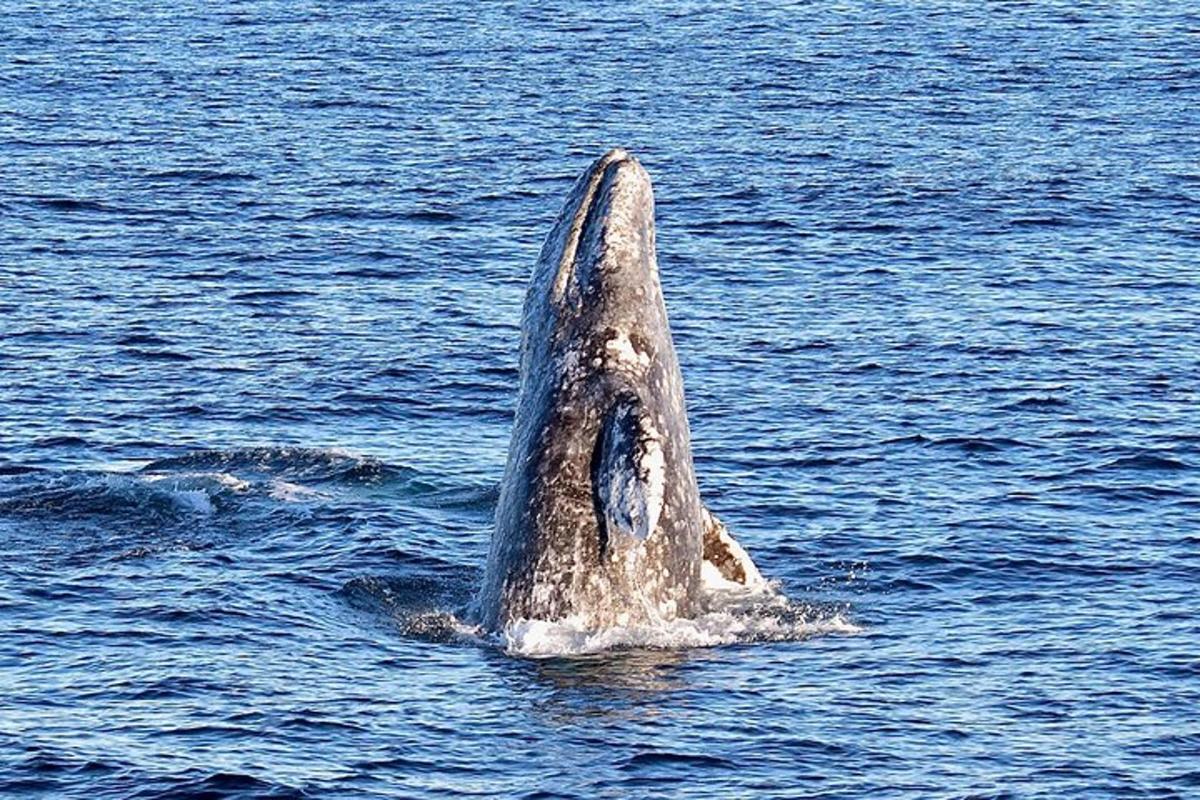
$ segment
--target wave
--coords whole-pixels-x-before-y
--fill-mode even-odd
[[[1156,471],[1183,471],[1192,469],[1191,465],[1168,455],[1151,451],[1146,451],[1127,456],[1119,457],[1102,466],[1101,469],[1110,470]]]
[[[146,787],[132,796],[142,800],[153,800],[184,797],[193,798],[225,798],[252,797],[284,799],[311,797],[308,792],[281,784],[274,783],[251,775],[237,772],[209,772],[198,769],[192,769],[171,777],[166,785],[161,787]]]
[[[406,566],[417,572],[400,578],[373,576],[356,578],[344,584],[339,593],[347,604],[396,628],[404,635],[425,641],[441,643],[448,642],[470,643],[479,641],[482,633],[478,627],[461,619],[453,609],[464,607],[478,578],[477,572],[427,556],[409,556]]]
[[[230,296],[230,300],[240,302],[253,303],[261,301],[271,301],[310,297],[314,296],[314,292],[300,289],[253,289],[235,293]]]
[[[166,522],[190,516],[209,516],[225,505],[232,495],[248,488],[248,484],[230,475],[219,473],[204,473],[149,476],[97,473],[27,473],[19,480],[0,485],[0,514],[29,517],[70,517],[75,519],[91,517],[119,518],[129,522]]]
[[[179,472],[224,473],[235,475],[257,487],[261,485],[272,499],[294,502],[305,502],[329,499],[333,490],[344,488],[391,489],[400,497],[424,507],[457,509],[484,512],[493,508],[498,496],[498,485],[469,484],[424,473],[412,467],[388,463],[375,457],[356,454],[340,449],[265,446],[245,448],[202,450],[150,462],[140,470],[147,474],[174,474]]]
[[[358,490],[383,491],[399,503],[407,502],[424,508],[455,509],[484,514],[494,506],[498,489],[493,485],[476,485],[429,476],[415,469],[336,449],[289,447],[256,447],[221,450],[201,450],[145,463],[140,468],[122,464],[106,470],[59,471],[14,465],[0,465],[0,516],[64,520],[104,519],[108,523],[152,528],[225,513],[271,515],[284,506],[298,510],[336,501],[339,495]]]
[[[399,479],[412,478],[418,474],[413,468],[388,464],[377,458],[355,454],[337,448],[325,449],[319,448],[264,446],[243,448],[199,450],[150,462],[141,470],[146,473],[169,473],[181,471],[224,472],[261,478],[271,477],[294,482],[365,484],[375,485]]]
[[[185,353],[169,350],[149,350],[131,347],[124,352],[128,355],[143,360],[149,361],[172,362],[178,362],[182,363],[194,361],[194,357]]]
[[[1008,437],[962,436],[933,437],[918,433],[900,437],[885,439],[879,443],[883,445],[916,445],[932,447],[945,447],[959,449],[968,453],[984,453],[999,452],[1014,448],[1032,448],[1037,446],[1031,443]]]
[[[48,197],[35,200],[38,205],[52,210],[72,212],[86,211],[97,212],[107,212],[115,210],[97,201],[61,197]]]
[[[620,770],[637,770],[645,767],[676,766],[688,769],[723,769],[736,768],[737,764],[727,759],[711,755],[652,750],[635,754],[617,766]]]
[[[691,226],[691,230],[698,235],[711,235],[730,229],[749,233],[761,231],[768,232],[789,231],[795,233],[796,226],[787,220],[775,218],[723,218],[715,220],[698,223]]]
[[[124,346],[143,346],[164,347],[172,344],[169,340],[154,334],[130,334],[122,336],[116,340],[116,344]]]
[[[1043,395],[1039,396],[1030,396],[1004,406],[1004,410],[1043,410],[1060,408],[1070,405],[1070,401],[1065,398],[1052,395]]]
[[[149,178],[192,182],[200,184],[219,183],[232,183],[251,182],[259,179],[257,175],[249,172],[228,171],[217,169],[193,168],[181,168],[158,171],[149,174]]]
[[[1100,463],[1093,463],[1070,470],[1038,477],[1038,480],[1052,481],[1076,477],[1092,476],[1110,473],[1172,473],[1189,472],[1195,469],[1193,464],[1175,457],[1174,450],[1141,450],[1130,452]],[[1109,489],[1116,490],[1134,488],[1125,483],[1109,483],[1092,489]]]
[[[384,209],[331,207],[317,209],[305,214],[300,220],[305,221],[330,220],[359,220],[382,221],[395,220],[428,223],[447,223],[459,220],[459,215],[453,211],[442,209],[419,209],[408,211],[397,211]]]

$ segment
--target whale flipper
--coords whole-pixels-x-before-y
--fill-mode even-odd
[[[655,529],[662,511],[666,477],[661,436],[651,423],[640,402],[633,398],[622,398],[615,403],[605,416],[596,443],[592,464],[593,498],[600,526],[600,550],[603,555],[612,536],[623,535],[643,542]]]
[[[752,588],[760,588],[765,586],[766,582],[748,554],[731,535],[726,526],[705,506],[701,512],[704,524],[703,557],[706,566],[711,565],[723,580]]]

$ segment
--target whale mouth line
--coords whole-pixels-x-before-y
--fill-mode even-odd
[[[571,226],[564,244],[554,286],[554,296],[560,300],[566,295],[568,285],[577,276],[580,245],[596,223],[605,188],[613,183],[621,166],[628,163],[636,164],[637,160],[625,150],[618,148],[610,151],[598,161],[589,174],[587,186],[572,217]]]

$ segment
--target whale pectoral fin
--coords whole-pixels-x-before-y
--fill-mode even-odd
[[[705,529],[703,541],[703,559],[715,569],[724,580],[753,588],[765,586],[766,582],[748,554],[734,539],[724,524],[705,507],[702,514]]]
[[[665,460],[660,436],[644,413],[640,402],[634,398],[622,398],[610,408],[602,423],[593,455],[591,469],[594,504],[599,524],[601,554],[605,552],[612,537],[619,534],[643,541],[655,531],[662,511],[665,486]]]

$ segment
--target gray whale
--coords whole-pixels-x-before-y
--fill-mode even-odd
[[[648,174],[633,156],[617,148],[598,159],[577,179],[533,269],[523,310],[518,403],[484,579],[472,609],[479,624],[496,631],[512,621],[575,619],[592,628],[660,622],[704,612],[708,585],[715,580],[755,587],[765,583],[750,558],[702,503],[695,478],[681,372],[671,335],[656,263],[653,191]]]

